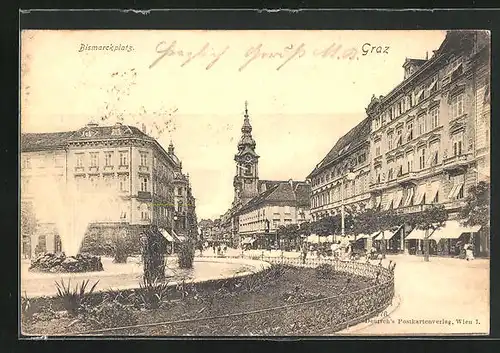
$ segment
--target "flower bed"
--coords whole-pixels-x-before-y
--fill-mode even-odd
[[[137,304],[137,290],[119,292],[117,301],[135,310],[134,326],[116,322],[113,329],[109,324],[104,326],[89,325],[82,321],[68,328],[71,322],[70,318],[62,318],[33,321],[25,324],[23,331],[46,335],[63,334],[139,335],[164,335],[168,336],[191,335],[225,336],[230,335],[311,335],[330,334],[374,316],[381,312],[391,303],[394,293],[394,278],[391,270],[380,266],[361,263],[334,261],[328,261],[331,269],[325,279],[318,275],[326,271],[316,270],[317,260],[312,259],[304,264],[275,265],[264,271],[247,277],[219,280],[195,284],[180,284],[174,288],[169,288],[164,305],[154,310],[148,310]],[[93,305],[97,305],[103,294],[97,292],[93,297]],[[268,258],[269,262],[280,262],[281,258]]]

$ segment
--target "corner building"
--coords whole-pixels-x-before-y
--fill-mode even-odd
[[[21,135],[21,202],[33,202],[38,189],[44,185],[51,189],[66,188],[72,185],[82,194],[96,190],[103,194],[117,196],[102,201],[103,212],[99,212],[91,221],[86,231],[86,236],[93,235],[105,242],[118,234],[137,237],[139,233],[153,224],[170,231],[178,231],[182,233],[188,227],[185,221],[188,201],[194,206],[194,199],[191,195],[189,182],[182,173],[182,165],[174,153],[173,144],[166,152],[158,142],[136,127],[118,123],[112,126],[100,126],[93,122],[76,131],[49,133],[26,133]],[[37,226],[34,233],[29,235],[30,239],[23,239],[25,247],[22,251],[32,256],[37,252],[61,250],[61,243],[55,215],[36,212]],[[70,207],[70,200],[63,199],[61,207]],[[181,190],[181,195],[174,195],[174,187]],[[108,207],[109,213],[103,210]]]
[[[450,220],[456,220],[459,210],[464,204],[469,188],[481,180],[490,180],[490,40],[487,32],[473,31],[448,31],[439,49],[435,51],[430,59],[407,59],[403,65],[404,80],[385,96],[373,97],[366,110],[367,118],[339,140],[332,150],[308,177],[312,180],[312,214],[315,219],[338,211],[339,198],[334,186],[351,170],[357,174],[356,180],[344,184],[344,202],[349,212],[349,205],[358,204],[355,208],[367,207],[382,211],[393,209],[398,212],[411,213],[419,212],[433,204],[443,204],[447,210]],[[446,227],[440,234],[450,238],[431,238],[431,252],[454,255],[458,250],[456,243],[461,234],[447,234]],[[397,249],[418,253],[422,247],[422,237],[404,239],[412,230],[402,226]],[[476,253],[489,255],[489,236],[474,228]],[[368,157],[364,164],[360,165],[360,155]],[[360,128],[368,123],[368,131]]]

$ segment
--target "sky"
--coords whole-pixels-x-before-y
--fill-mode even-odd
[[[21,37],[21,132],[52,132],[78,129],[91,121],[108,126],[119,120],[131,125],[142,126],[166,148],[172,139],[178,157],[182,160],[184,172],[189,173],[197,205],[198,219],[219,217],[229,208],[233,198],[232,180],[235,173],[234,156],[241,133],[245,100],[248,108],[259,160],[259,177],[263,179],[286,180],[304,180],[340,137],[365,117],[365,110],[373,94],[383,96],[403,80],[403,64],[406,57],[423,59],[439,47],[445,36],[445,31],[148,31],[85,30],[81,31],[23,31]]]

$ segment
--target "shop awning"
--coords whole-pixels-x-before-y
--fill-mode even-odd
[[[394,194],[389,194],[387,200],[386,204],[385,205],[383,210],[386,211],[390,209],[392,205],[394,196]]]
[[[174,239],[165,229],[159,228],[159,230],[162,235],[166,240],[170,242],[174,242]]]
[[[391,240],[394,236],[400,232],[403,226],[404,225],[400,225],[395,231],[391,231],[389,230],[381,232],[377,237],[376,240],[380,240],[384,239],[387,240]],[[382,237],[383,235],[383,239]]]
[[[429,203],[433,202],[437,194],[439,189],[440,183],[441,182],[437,181],[431,183],[430,192],[429,190],[427,201]]]
[[[171,235],[174,240],[174,242],[182,242],[182,241],[179,237],[175,232],[175,231],[172,230]]]
[[[407,240],[423,240],[425,237],[426,230],[415,229],[404,239]],[[432,235],[433,230],[431,228],[428,233]]]
[[[312,234],[307,237],[307,242],[312,243],[318,243],[319,241],[319,236],[315,234]]]
[[[411,204],[412,199],[414,195],[414,189],[412,188],[408,188],[407,191],[407,193],[404,201],[403,204],[404,207],[410,206]]]
[[[453,220],[451,221],[446,221],[444,226],[434,231],[430,238],[431,239],[438,241],[442,239],[457,239],[464,233],[474,233],[480,230],[481,226],[471,226],[473,227],[462,226],[459,221]]]
[[[252,243],[256,240],[255,239],[248,237],[244,239],[243,239],[241,243],[244,244],[254,244]]]
[[[455,182],[450,191],[448,198],[451,199],[455,199],[462,189],[463,189],[464,185],[464,181],[462,178],[462,180]]]
[[[403,192],[402,190],[398,190],[400,191],[396,192],[393,203],[393,208],[395,209],[399,207],[401,203],[403,196]]]
[[[424,184],[425,185],[420,185],[417,189],[416,196],[414,201],[414,205],[420,205],[422,202],[426,192],[426,185]]]

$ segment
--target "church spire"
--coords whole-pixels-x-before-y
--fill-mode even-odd
[[[245,101],[245,109],[244,120],[243,125],[241,129],[242,135],[240,140],[238,144],[238,149],[241,150],[248,146],[252,149],[254,149],[256,144],[251,134],[252,130],[252,127],[250,123],[248,112],[248,103],[249,102]]]

